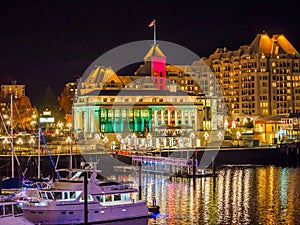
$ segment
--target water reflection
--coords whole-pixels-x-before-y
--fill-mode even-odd
[[[161,212],[155,219],[150,219],[148,225],[161,224],[181,224],[185,225],[196,224],[300,224],[300,168],[283,168],[271,166],[266,167],[254,166],[228,166],[218,170],[218,178],[197,178],[194,183],[193,179],[182,179],[178,178],[169,180],[164,175],[143,174],[142,184],[143,183],[142,197],[151,203],[154,196],[160,208]],[[129,178],[138,182],[137,176]]]

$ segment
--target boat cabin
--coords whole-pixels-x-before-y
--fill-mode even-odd
[[[16,202],[0,202],[0,219],[8,216],[19,215],[23,213],[21,209]]]

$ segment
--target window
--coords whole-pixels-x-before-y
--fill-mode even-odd
[[[112,195],[106,195],[105,198],[105,202],[109,202],[112,201]]]
[[[101,195],[100,196],[96,196],[97,200],[101,203],[103,203],[105,198],[105,196]]]
[[[53,192],[54,199],[56,199],[61,200],[62,198],[62,192]]]
[[[12,212],[12,205],[5,205],[5,213],[6,215],[11,214],[12,214],[13,210]]]
[[[120,201],[121,199],[121,195],[119,194],[115,194],[114,197],[114,201]]]

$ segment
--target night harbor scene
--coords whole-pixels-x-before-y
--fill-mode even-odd
[[[77,2],[28,1],[24,2],[13,1],[0,3],[0,87],[0,225],[85,225],[89,224],[120,225],[300,225],[300,96],[300,15],[293,2],[241,2],[141,1]]]

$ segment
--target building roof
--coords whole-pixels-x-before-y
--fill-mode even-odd
[[[286,54],[299,54],[298,52],[287,39],[283,34],[275,34],[277,35],[273,35],[272,39],[273,41],[278,43],[281,48],[283,49]]]
[[[117,75],[112,69],[113,68],[107,67],[97,66],[96,69],[93,70],[85,80],[84,83],[105,83],[113,81],[116,82],[121,82],[121,81]]]
[[[268,34],[264,33],[262,34],[257,34],[257,35],[250,45],[252,51],[261,53],[270,54],[272,52],[273,42],[271,38],[270,38]]]
[[[263,34],[257,34],[257,35],[250,45],[251,49],[253,52],[269,54],[299,54],[298,52],[287,39],[283,34],[276,34],[272,36],[272,38],[267,34],[265,33],[261,33]]]
[[[154,90],[136,89],[137,90],[127,89],[125,88],[121,90],[95,90],[80,96],[124,96],[188,96],[186,92],[181,90],[177,90],[176,92],[171,92],[168,90],[158,90],[152,91]]]
[[[160,49],[158,44],[154,44],[156,45],[152,45],[152,46],[144,58],[146,62],[147,59],[148,61],[148,58],[155,57],[162,58],[166,58],[166,57]]]

